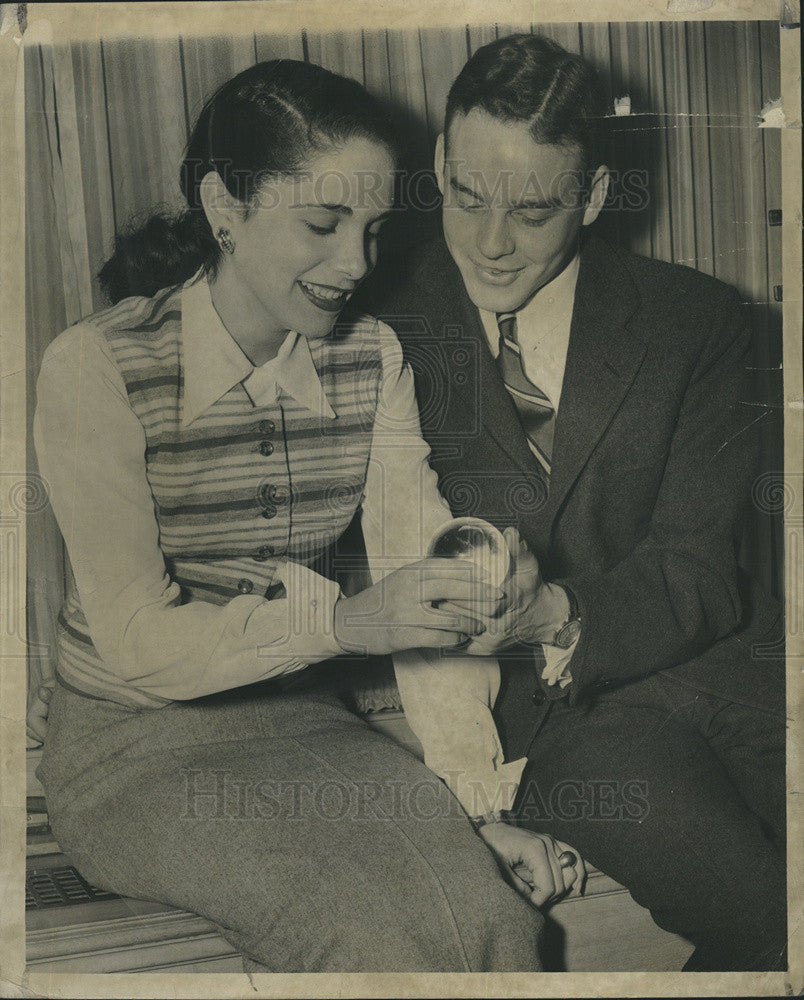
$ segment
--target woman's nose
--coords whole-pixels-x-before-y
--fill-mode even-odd
[[[339,272],[353,281],[359,281],[367,274],[373,263],[370,258],[369,248],[361,233],[360,239],[351,235],[341,240],[338,246],[336,255],[333,265]]]
[[[489,211],[484,219],[478,241],[478,248],[486,259],[495,259],[512,253],[515,248],[515,243],[511,235],[506,214]]]

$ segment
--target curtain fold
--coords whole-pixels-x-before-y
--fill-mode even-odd
[[[189,129],[206,98],[225,80],[258,60],[273,58],[307,59],[355,78],[396,109],[407,123],[414,164],[426,169],[441,124],[448,87],[470,54],[485,43],[513,31],[540,31],[595,63],[612,97],[629,95],[633,114],[613,120],[613,163],[619,170],[646,169],[649,181],[647,203],[610,213],[602,228],[639,253],[687,264],[735,285],[750,305],[755,332],[756,361],[769,402],[781,389],[781,305],[774,301],[773,288],[781,283],[781,229],[768,226],[768,210],[782,207],[778,132],[757,127],[760,105],[779,96],[779,27],[771,22],[458,25],[450,29],[364,30],[352,25],[337,34],[309,30],[286,37],[264,33],[158,41],[98,41],[61,45],[26,37],[27,244],[27,315],[29,362],[29,416],[33,408],[35,378],[44,348],[62,329],[104,305],[95,277],[121,226],[159,205],[173,211],[182,207],[177,174]],[[65,568],[58,531],[48,510],[29,534],[28,636],[39,652],[31,658],[31,680],[45,672],[53,647],[53,622],[63,594]],[[757,511],[744,556],[752,571],[779,594],[783,585],[781,524],[767,512]],[[765,428],[766,469],[781,470],[782,425],[780,415]]]

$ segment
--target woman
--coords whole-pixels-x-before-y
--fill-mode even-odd
[[[407,753],[369,729],[314,677],[339,670],[338,654],[397,653],[400,688],[431,768],[460,773],[457,790],[466,804],[469,785],[491,792],[522,765],[503,765],[489,708],[496,691],[496,662],[462,657],[443,672],[437,652],[476,636],[501,595],[463,561],[421,558],[427,537],[450,516],[439,499],[419,431],[411,378],[393,333],[370,318],[348,315],[348,299],[375,260],[377,232],[393,207],[394,151],[391,127],[362,87],[313,65],[287,61],[258,64],[229,81],[206,104],[193,131],[180,176],[189,210],[176,221],[160,215],[122,241],[101,276],[117,304],[61,334],[46,352],[38,387],[34,440],[75,576],[59,620],[59,675],[40,772],[56,837],[89,879],[115,892],[167,902],[203,914],[255,967],[276,971],[461,971],[538,969],[539,913],[507,888],[485,846],[442,795],[440,782]],[[539,903],[572,885],[576,872],[559,868],[557,845],[503,824],[490,824],[479,831],[509,865],[523,860],[531,873],[526,893]],[[374,584],[351,598],[316,571],[360,506]],[[471,616],[437,602],[476,602]]]

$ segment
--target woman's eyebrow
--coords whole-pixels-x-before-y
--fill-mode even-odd
[[[337,204],[321,203],[309,203],[293,205],[292,207],[298,209],[310,208],[327,210],[347,217],[353,215],[353,209],[349,206]],[[383,221],[392,215],[393,211],[389,209],[379,214],[371,220],[372,224],[379,221]]]
[[[330,203],[316,203],[310,203],[296,204],[290,207],[298,209],[310,208],[317,209],[321,209],[348,216],[353,214],[353,210],[348,206],[340,204]]]

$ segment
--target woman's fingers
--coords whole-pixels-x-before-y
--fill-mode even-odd
[[[555,849],[553,839],[543,835],[545,839],[543,843],[543,848],[546,854],[552,878],[552,891],[549,898],[554,899],[564,894],[565,890],[564,875],[558,860],[558,853]]]
[[[420,591],[422,601],[429,601],[456,600],[471,604],[482,602],[488,602],[496,605],[503,597],[503,591],[498,588],[471,578],[466,579],[442,577],[432,578],[428,577],[422,580]]]
[[[435,608],[426,604],[421,610],[421,618],[417,617],[413,623],[426,627],[449,630],[473,636],[482,634],[485,629],[484,624],[475,617],[459,611],[448,611],[442,606]]]
[[[559,859],[564,850],[572,850],[562,845],[546,833],[538,835],[545,838],[545,844],[555,883],[555,898],[559,898],[569,891],[578,879],[578,874],[575,866],[569,867],[562,867]],[[577,852],[573,851],[577,858]]]
[[[397,649],[426,648],[435,648],[448,649],[464,644],[470,637],[464,633],[443,629],[420,627],[412,627],[398,630],[399,641]]]
[[[559,879],[556,883],[556,872],[551,864],[550,851],[542,839],[535,835],[528,843],[523,845],[519,870],[532,885],[530,900],[537,906],[543,905],[555,896],[557,891],[556,886],[564,883]]]
[[[538,907],[542,906],[549,898],[549,896],[544,889],[533,885],[529,880],[530,876],[529,870],[520,866],[511,869],[511,882],[518,893],[526,898],[534,905]]]
[[[576,856],[577,861],[574,866],[562,868],[565,888],[569,890],[575,887],[580,895],[583,891],[587,876],[587,871],[585,863],[579,852],[569,845],[555,840],[557,850],[560,855],[565,852],[569,852]]]
[[[455,558],[430,557],[409,564],[402,569],[406,571],[412,571],[420,573],[425,576],[435,578],[474,579],[480,582],[484,582],[485,576],[481,568],[475,563],[467,559]]]
[[[500,601],[471,601],[467,602],[455,600],[446,600],[438,604],[441,609],[463,613],[467,613],[475,617],[492,620],[497,618],[500,605]]]
[[[493,612],[495,605],[489,602],[468,603],[448,601],[438,603],[438,610],[447,613],[454,613],[466,615],[480,622],[484,625],[484,630],[492,626],[497,619]]]

